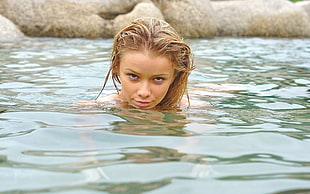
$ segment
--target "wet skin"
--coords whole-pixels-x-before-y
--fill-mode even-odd
[[[129,104],[137,108],[142,109],[151,109],[160,103],[165,96],[168,90],[170,85],[174,79],[174,68],[172,63],[167,57],[163,56],[157,55],[149,51],[126,51],[122,57],[119,66],[119,74],[121,82],[122,88],[120,95],[120,98],[125,101]]]

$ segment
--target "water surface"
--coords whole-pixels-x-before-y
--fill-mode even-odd
[[[310,39],[219,38],[186,40],[191,46],[194,52],[196,69],[190,76],[191,97],[198,101],[212,105],[212,108],[193,108],[179,112],[142,111],[100,107],[77,107],[74,102],[96,98],[110,64],[109,60],[112,43],[112,39],[75,39],[33,38],[15,44],[9,43],[0,45],[0,193],[247,193],[295,193],[310,192],[310,144],[309,139],[310,109]],[[114,92],[111,82],[104,94]]]

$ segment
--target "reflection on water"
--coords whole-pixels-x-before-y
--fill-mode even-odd
[[[185,120],[187,118],[183,115],[169,112],[149,111],[131,110],[121,109],[115,114],[124,120],[113,122],[113,132],[128,134],[141,135],[160,135],[183,136],[187,136],[192,134],[184,131],[184,127],[189,122]]]
[[[310,177],[309,132],[310,48],[309,39],[265,39],[253,38],[243,39],[231,38],[199,39],[187,40],[193,48],[197,69],[191,74],[189,86],[192,98],[203,103],[211,104],[212,108],[207,109],[197,106],[181,112],[167,112],[99,107],[78,107],[73,102],[95,98],[99,91],[105,75],[108,69],[112,40],[61,39],[49,38],[33,38],[14,44],[7,43],[0,46],[0,193],[188,193],[232,193],[295,193],[310,192],[309,181]],[[109,93],[114,91],[111,83],[104,92]]]

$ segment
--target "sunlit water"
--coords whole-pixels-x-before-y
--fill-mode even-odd
[[[175,113],[171,112],[145,111],[99,107],[78,107],[73,102],[95,98],[99,91],[108,68],[112,40],[102,40],[35,38],[14,44],[1,44],[0,49],[0,193],[170,193],[287,193],[310,192],[310,98],[310,39],[293,39],[225,38],[186,40],[194,50],[196,70],[191,74],[189,87],[193,89],[191,96],[198,101],[212,104],[212,109],[194,108]],[[112,83],[104,93],[113,92]]]

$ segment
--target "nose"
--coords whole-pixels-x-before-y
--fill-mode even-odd
[[[138,93],[139,97],[144,98],[146,98],[150,96],[151,92],[149,84],[147,81],[145,81],[141,83],[139,89],[138,88]]]

